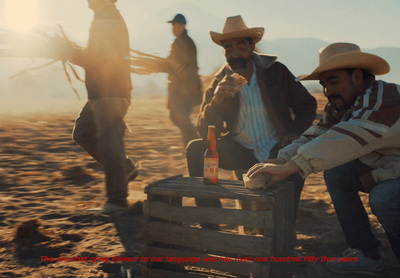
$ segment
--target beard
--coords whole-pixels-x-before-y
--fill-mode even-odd
[[[229,65],[232,70],[233,71],[240,74],[240,73],[244,73],[247,71],[250,64],[250,59],[240,58],[232,58],[227,61]]]
[[[363,92],[352,83],[354,82],[350,80],[350,85],[351,87],[346,94],[346,99],[340,94],[333,94],[328,97],[329,102],[336,111],[344,111],[350,109],[353,105],[358,97],[358,96]]]
[[[336,111],[343,111],[348,110],[351,106],[351,104],[346,103],[345,99],[340,95],[332,95],[328,97],[328,100],[329,102]]]

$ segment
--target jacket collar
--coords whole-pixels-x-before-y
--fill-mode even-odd
[[[261,68],[267,69],[271,67],[273,63],[277,60],[277,56],[264,54],[260,54],[255,52],[253,52],[252,59],[256,66],[263,67]]]
[[[183,37],[188,36],[188,32],[187,29],[183,30],[182,33],[176,38],[180,38]]]

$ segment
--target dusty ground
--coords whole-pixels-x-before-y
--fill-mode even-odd
[[[105,200],[104,191],[103,174],[99,166],[80,148],[71,139],[72,128],[80,103],[75,111],[49,114],[8,116],[3,114],[0,119],[0,277],[120,277],[121,267],[131,268],[134,277],[140,277],[141,263],[117,263],[97,261],[51,262],[41,261],[41,256],[58,258],[93,257],[100,259],[106,257],[134,257],[141,256],[141,247],[144,243],[141,232],[141,223],[143,216],[137,215],[132,211],[107,216],[91,210],[101,205]],[[140,169],[140,176],[129,185],[130,193],[129,200],[132,204],[147,199],[143,191],[145,186],[154,181],[178,174],[187,175],[184,148],[181,143],[178,129],[170,123],[165,105],[165,97],[150,97],[146,98],[134,98],[131,108],[126,120],[132,132],[126,135],[126,151],[137,161]],[[306,255],[319,257],[324,256],[332,257],[340,255],[347,247],[345,243],[329,197],[320,174],[308,177],[302,196],[297,224],[298,248]],[[322,262],[295,267],[295,277],[300,278],[340,277],[328,271]],[[373,229],[378,238],[382,240],[389,269],[394,258],[384,233],[376,219],[371,215]],[[390,269],[387,277],[400,277],[400,270]],[[14,236],[18,225],[29,220],[19,231],[19,237]],[[233,178],[230,172],[222,172],[223,178]],[[367,204],[367,196],[363,199]]]

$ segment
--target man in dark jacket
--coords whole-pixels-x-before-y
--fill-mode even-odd
[[[238,177],[257,162],[275,158],[279,149],[289,143],[296,138],[311,125],[316,116],[316,101],[283,64],[276,61],[277,57],[268,55],[261,55],[254,52],[255,44],[261,40],[265,28],[248,28],[240,16],[228,17],[222,34],[210,32],[213,41],[224,48],[227,63],[218,73],[211,87],[205,92],[198,121],[198,131],[204,139],[192,140],[187,147],[187,162],[190,176],[203,176],[203,156],[206,145],[207,125],[215,125],[216,134],[219,138],[217,145],[217,150],[219,154],[219,167],[224,169],[235,170]],[[299,176],[294,176],[296,209],[304,182]],[[247,80],[247,84],[240,88],[235,85],[233,73],[239,74]],[[199,205],[212,205],[207,201],[197,200]]]
[[[106,189],[108,199],[103,208],[103,213],[110,213],[127,208],[128,181],[134,179],[138,173],[133,161],[126,156],[123,139],[126,126],[123,119],[127,112],[130,104],[132,87],[131,83],[129,58],[129,36],[125,22],[115,5],[116,0],[88,0],[89,6],[94,12],[94,19],[91,24],[88,43],[85,49],[72,49],[69,59],[74,63],[81,66],[85,69],[85,83],[88,94],[88,100],[76,121],[73,136],[74,140],[80,145],[103,166],[106,178]]]
[[[177,14],[173,19],[167,22],[172,24],[173,33],[176,38],[172,44],[169,56],[164,60],[160,61],[158,68],[159,71],[168,73],[168,102],[167,106],[170,111],[170,118],[175,125],[181,130],[183,139],[185,145],[191,140],[198,137],[196,130],[190,120],[190,116],[193,107],[201,103],[202,93],[202,86],[200,78],[198,74],[197,53],[196,47],[193,41],[188,35],[186,28],[186,18],[181,14]]]

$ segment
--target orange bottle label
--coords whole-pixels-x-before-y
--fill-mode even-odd
[[[204,158],[204,178],[212,179],[213,178],[218,178],[218,158]]]

